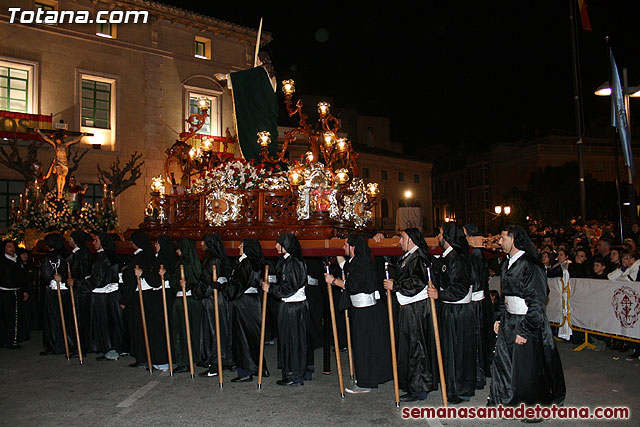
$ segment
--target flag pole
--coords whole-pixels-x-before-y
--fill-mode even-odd
[[[578,27],[576,16],[576,0],[569,0],[570,14],[569,18],[571,28],[572,60],[574,87],[575,113],[578,161],[579,177],[580,212],[582,225],[586,224],[586,194],[584,170],[583,155],[584,119],[584,112],[582,100],[582,92],[580,70],[579,48]]]

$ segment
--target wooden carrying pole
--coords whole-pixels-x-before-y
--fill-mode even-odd
[[[147,356],[149,373],[152,374],[153,368],[150,351],[148,334],[146,321],[146,317],[144,307],[143,296],[141,286],[141,278],[136,275],[137,280],[139,300],[141,315],[142,325],[145,344],[145,348]],[[135,269],[139,269],[139,265],[135,265]]]
[[[70,297],[72,305],[72,313],[73,317],[77,343],[78,353],[80,364],[83,364],[83,356],[81,346],[81,339],[78,324],[76,308],[74,295],[73,286],[69,285]],[[71,268],[69,263],[67,263],[68,271],[68,279],[71,279]]]
[[[393,313],[391,290],[387,290],[386,293],[389,324],[389,328],[391,351],[394,386],[394,395],[396,408],[399,408],[400,404],[397,359],[396,352],[395,331]],[[389,279],[388,262],[385,262],[385,276],[388,281]]]
[[[432,317],[432,321],[434,330],[434,334],[436,346],[436,350],[439,370],[440,381],[442,394],[443,404],[444,408],[448,406],[446,386],[446,380],[444,374],[442,354],[440,341],[438,321],[437,316],[435,302],[433,298],[429,298]],[[427,268],[428,278],[428,287],[434,287],[431,278],[430,268]]]
[[[181,283],[183,298],[183,303],[185,322],[185,326],[187,341],[188,354],[189,360],[190,373],[192,380],[194,377],[194,371],[193,354],[191,337],[190,330],[190,325],[188,309],[187,295],[186,290],[186,286],[183,284],[185,280],[184,265],[180,265],[181,281],[183,282]]]
[[[349,371],[351,380],[354,380],[355,377],[354,372],[354,368],[353,357],[351,337],[350,331],[350,327],[349,314],[348,309],[345,309],[345,318],[346,332],[348,352]],[[344,272],[342,274],[342,280],[346,283]]]
[[[70,354],[67,334],[65,320],[64,311],[61,292],[60,287],[60,281],[56,280],[57,288],[57,293],[59,304],[60,315],[62,326],[63,336],[65,348],[66,356],[67,360],[70,360]]]
[[[337,327],[336,322],[336,318],[332,293],[332,285],[329,283],[327,283],[328,296],[329,302],[329,308],[331,317],[332,327],[334,342],[334,348],[336,357],[336,361],[339,384],[341,398],[344,398],[345,394],[344,384],[343,380],[339,346]],[[329,266],[326,266],[327,274],[329,274]]]
[[[264,346],[265,337],[266,321],[267,299],[267,291],[263,291],[262,309],[261,320],[260,345],[259,358],[258,383],[258,389],[261,389],[262,384],[263,368]],[[269,265],[265,265],[265,271],[264,282],[268,283],[268,279]]]
[[[166,344],[168,356],[168,361],[170,376],[173,376],[173,372],[172,353],[171,346],[170,333],[168,313],[166,296],[165,287],[164,274],[160,274],[161,282],[161,287],[163,306],[163,310],[165,329]],[[160,265],[160,268],[163,269],[163,265]]]
[[[223,373],[221,353],[220,325],[219,315],[218,298],[218,290],[214,288],[213,292],[214,296],[214,307],[215,321],[216,335],[217,355],[218,373],[219,385],[221,389],[223,386]],[[212,276],[213,282],[217,282],[218,279],[217,274],[217,268],[215,263],[212,268]]]

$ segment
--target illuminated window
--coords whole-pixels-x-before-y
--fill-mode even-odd
[[[11,66],[4,66],[0,61],[0,110],[27,113],[29,112],[29,90],[30,86],[29,81],[30,76],[29,69],[21,68],[15,68]]]
[[[211,59],[211,41],[210,39],[198,36],[195,36],[195,51],[194,56],[201,59]]]
[[[56,1],[46,1],[43,0],[35,2],[35,9],[41,9],[46,12],[49,11],[56,11],[58,8],[58,2]]]
[[[110,129],[111,125],[111,106],[112,84],[107,82],[91,80],[82,78],[82,91],[81,112],[82,126],[106,129]]]
[[[219,97],[221,94],[214,91],[192,87],[189,87],[188,89],[186,101],[186,109],[189,116],[193,114],[200,114],[199,103],[199,98],[205,98],[208,111],[208,115],[203,126],[199,131],[198,134],[215,136],[221,136],[221,131],[220,130],[221,126],[219,114]]]
[[[110,38],[116,38],[116,24],[108,23],[98,23],[97,26],[96,35],[101,37]]]

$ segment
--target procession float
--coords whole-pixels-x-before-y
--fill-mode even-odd
[[[151,200],[145,210],[145,220],[140,226],[153,238],[160,234],[166,234],[174,238],[185,237],[198,240],[206,233],[215,232],[226,241],[237,241],[243,238],[254,238],[260,240],[275,240],[284,230],[294,233],[302,240],[320,240],[342,237],[356,230],[372,231],[373,209],[378,193],[378,183],[366,183],[358,176],[357,155],[348,139],[339,137],[340,121],[330,113],[330,105],[323,102],[318,104],[318,117],[314,124],[303,111],[303,105],[300,100],[293,104],[294,82],[286,79],[282,87],[286,109],[290,117],[298,116],[298,126],[286,132],[280,150],[275,152],[271,132],[264,130],[255,133],[252,143],[259,147],[259,158],[250,159],[234,157],[234,153],[242,152],[237,136],[213,137],[198,133],[208,118],[208,105],[206,99],[199,99],[199,110],[187,119],[188,128],[168,151],[163,174],[154,178],[151,187]],[[288,147],[299,137],[308,142],[308,151],[299,159],[289,159]]]

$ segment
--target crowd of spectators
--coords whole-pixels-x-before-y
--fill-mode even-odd
[[[547,272],[547,278],[563,277],[567,272],[570,278],[585,278],[618,281],[640,281],[640,226],[635,222],[621,240],[612,223],[593,221],[583,226],[577,222],[568,226],[544,226],[533,224],[529,226],[529,234],[538,251],[540,258]],[[629,345],[627,341],[605,338],[594,342],[600,351],[605,347],[623,352],[634,349],[633,353],[627,356],[627,360],[637,360],[640,353],[637,345]]]

